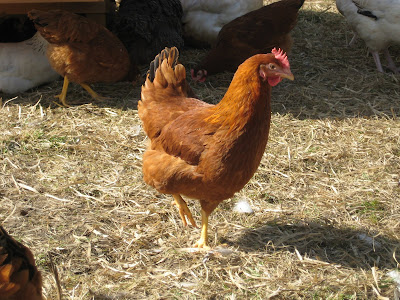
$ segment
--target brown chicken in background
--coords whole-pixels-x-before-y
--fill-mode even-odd
[[[256,54],[269,52],[274,48],[280,48],[287,52],[291,51],[292,39],[290,33],[297,23],[298,12],[305,0],[281,0],[243,15],[224,25],[218,35],[216,44],[205,57],[191,72],[192,80],[203,82],[209,74],[210,75],[225,71],[229,71],[234,72],[240,64],[248,58]]]
[[[184,0],[180,0],[183,10],[183,15],[182,19],[185,43],[195,47],[203,48],[205,47],[214,46],[219,32],[223,26],[238,17],[263,6],[263,0]]]
[[[2,226],[0,226],[0,300],[37,300],[42,299],[42,279],[41,274],[36,267],[34,258],[31,251],[26,247],[17,241],[8,234]]]
[[[239,66],[223,99],[216,105],[208,104],[200,100],[188,97],[188,88],[185,69],[182,65],[177,63],[178,52],[176,48],[165,48],[151,64],[145,84],[142,88],[141,99],[138,104],[138,113],[143,123],[143,128],[152,143],[143,156],[143,172],[145,182],[157,189],[161,193],[172,194],[184,224],[187,225],[186,217],[196,227],[194,219],[181,195],[199,200],[201,205],[202,225],[201,237],[194,247],[208,247],[207,239],[208,219],[210,214],[222,201],[231,197],[243,188],[257,170],[267,143],[271,116],[271,87],[276,85],[284,78],[293,79],[288,60],[284,53],[275,49],[270,54],[258,54],[248,59]]]
[[[88,84],[99,82],[115,82],[121,80],[127,75],[130,68],[130,64],[128,52],[119,39],[103,26],[87,18],[62,10],[53,10],[47,11],[31,10],[28,14],[29,18],[33,21],[37,29],[46,40],[50,43],[47,50],[47,55],[51,65],[60,75],[64,77],[64,83],[61,94],[57,96],[64,106],[68,106],[66,98],[69,81],[80,84],[85,89],[86,89],[95,100],[100,100],[104,99],[91,89]]]

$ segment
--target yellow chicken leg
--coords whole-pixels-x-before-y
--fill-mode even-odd
[[[69,84],[69,81],[66,75],[64,78],[64,80],[63,87],[61,92],[62,93],[54,97],[59,98],[60,102],[61,102],[62,106],[66,107],[70,107],[66,102],[66,97]]]
[[[194,247],[198,248],[209,249],[211,248],[208,245],[208,240],[207,236],[208,230],[208,218],[209,214],[207,213],[202,209],[201,211],[202,221],[202,225],[201,236],[199,240],[194,244]]]
[[[187,226],[187,222],[185,216],[187,217],[190,222],[192,226],[197,227],[190,211],[187,206],[186,202],[183,199],[179,194],[174,194],[172,195],[179,210],[179,213],[183,222],[183,226]]]
[[[99,95],[88,85],[84,83],[80,83],[80,84],[93,98],[97,101],[101,101],[109,99],[108,97],[104,97]]]

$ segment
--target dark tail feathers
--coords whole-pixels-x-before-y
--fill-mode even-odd
[[[178,49],[176,47],[168,48],[166,47],[165,49],[160,52],[150,64],[150,67],[147,73],[147,75],[152,83],[154,80],[156,71],[159,67],[164,59],[168,59],[168,61],[169,65],[173,68],[175,67],[178,61],[179,53]]]

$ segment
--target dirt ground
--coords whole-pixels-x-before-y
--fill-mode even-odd
[[[307,1],[301,11],[297,27],[293,30],[294,46],[289,57],[295,81],[284,81],[273,89],[270,138],[259,169],[244,189],[233,198],[223,202],[211,215],[209,233],[212,251],[195,251],[192,246],[199,236],[200,229],[183,226],[176,207],[171,206],[171,196],[160,194],[143,182],[141,168],[142,155],[146,147],[146,138],[137,115],[137,103],[140,97],[140,85],[125,83],[93,85],[97,93],[111,98],[96,104],[81,87],[72,84],[67,96],[72,108],[60,108],[52,102],[61,89],[62,80],[13,96],[1,94],[0,122],[0,223],[18,240],[29,246],[43,275],[45,297],[56,300],[57,288],[49,263],[51,257],[57,267],[64,299],[395,299],[400,291],[390,274],[400,274],[400,75],[378,73],[372,58],[361,39],[351,48],[345,47],[353,34],[332,0]],[[234,74],[228,72],[209,77],[207,83],[190,83],[197,95],[207,102],[216,103],[222,98]],[[181,50],[181,62],[188,68],[200,60],[208,50],[188,49]],[[242,215],[232,209],[241,199],[248,202],[255,213]],[[189,200],[188,204],[198,224],[200,220],[199,202]],[[394,46],[389,49],[400,67],[400,46]],[[140,66],[143,74],[148,66]]]

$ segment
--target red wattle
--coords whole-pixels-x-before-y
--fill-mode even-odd
[[[281,77],[277,76],[275,77],[268,77],[268,82],[270,86],[275,86],[282,80]]]

